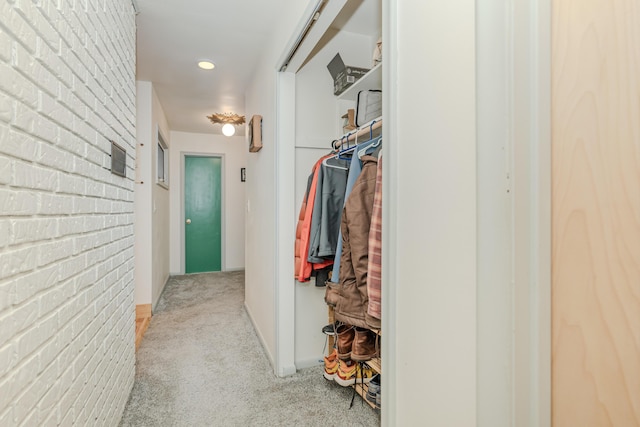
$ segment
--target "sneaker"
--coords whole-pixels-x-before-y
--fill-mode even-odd
[[[330,381],[333,381],[336,375],[338,370],[338,366],[337,351],[335,348],[332,353],[328,356],[324,357],[324,372],[323,374],[324,378]]]
[[[376,374],[371,380],[369,383],[366,398],[369,401],[375,404],[376,402],[377,395],[381,394],[380,393],[380,375]]]
[[[337,373],[334,379],[336,382],[342,386],[349,386],[362,383],[367,384],[369,383],[374,375],[374,371],[364,364],[355,362],[350,360],[339,360]]]
[[[335,330],[335,325],[333,324],[328,324],[322,328],[322,332],[326,335],[330,336],[334,336],[336,335]]]

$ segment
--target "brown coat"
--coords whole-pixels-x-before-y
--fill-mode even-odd
[[[377,167],[377,158],[372,156],[362,156],[363,168],[345,204],[342,216],[341,226],[343,245],[343,251],[340,266],[340,297],[337,304],[335,314],[337,320],[351,325],[375,329],[380,328],[380,321],[367,314],[368,303],[367,282],[368,260],[368,242],[375,190]]]

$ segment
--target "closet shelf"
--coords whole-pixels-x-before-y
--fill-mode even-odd
[[[373,89],[380,90],[382,87],[382,63],[379,63],[347,89],[341,94],[337,96],[338,100],[346,100],[355,101],[359,91],[364,90]]]
[[[381,359],[379,358],[374,358],[364,363],[366,363],[366,364],[372,369],[377,373],[381,373]]]

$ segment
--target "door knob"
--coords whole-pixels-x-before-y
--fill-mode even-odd
[[[186,222],[186,224],[191,224],[191,219],[187,219]]]

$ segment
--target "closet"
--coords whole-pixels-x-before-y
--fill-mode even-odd
[[[308,178],[317,160],[333,151],[332,143],[344,136],[343,117],[350,109],[355,109],[358,92],[365,90],[382,90],[382,71],[385,61],[374,65],[374,54],[382,34],[382,5],[380,0],[330,0],[318,3],[319,11],[292,59],[287,65],[287,72],[295,72],[295,204],[294,208],[296,221],[307,188]],[[322,327],[329,323],[331,314],[325,301],[325,286],[316,286],[315,278],[304,282],[297,281],[290,275],[295,291],[295,364],[298,369],[317,365],[326,354],[325,345],[326,336],[322,332]],[[327,67],[338,53],[347,66],[370,69],[367,73],[339,95],[334,95],[333,79]],[[357,143],[381,134],[380,119],[377,124],[360,133]],[[344,148],[357,142],[352,138],[347,144],[343,137]],[[381,363],[377,360],[370,363],[379,371]]]

